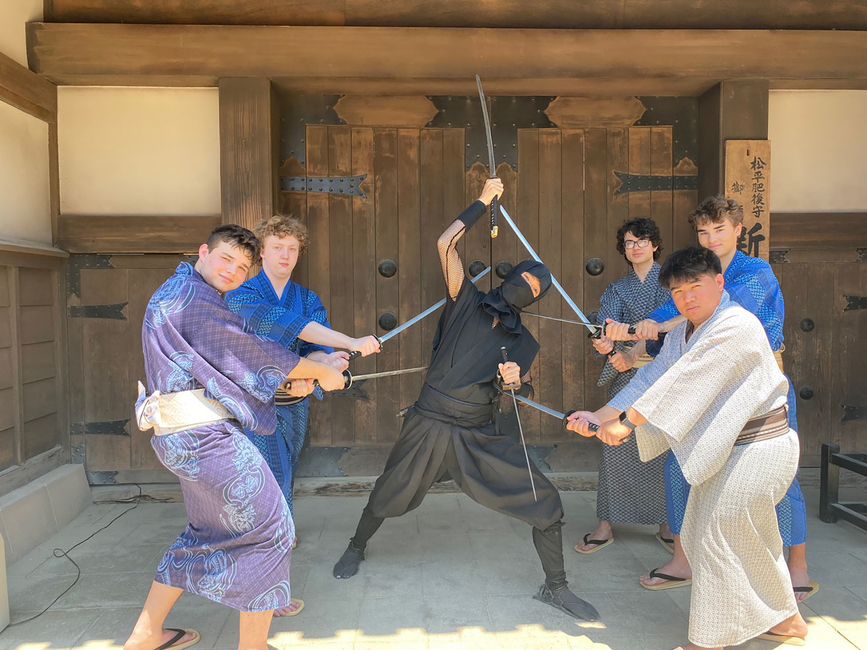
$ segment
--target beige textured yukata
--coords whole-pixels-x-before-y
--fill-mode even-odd
[[[718,310],[686,340],[688,322],[670,332],[656,361],[640,369],[631,382],[608,404],[621,411],[631,406],[649,421],[635,431],[642,461],[649,461],[671,447],[691,487],[681,539],[693,572],[688,640],[701,647],[735,646],[764,632],[798,612],[783,552],[775,509],[795,476],[800,451],[795,431],[768,440],[735,446],[735,440],[749,419],[762,416],[786,404],[788,384],[777,365],[762,326],[756,317],[731,301],[725,292]]]

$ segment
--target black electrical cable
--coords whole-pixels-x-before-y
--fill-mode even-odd
[[[167,502],[172,499],[158,498],[143,494],[141,485],[135,484],[139,491],[138,495],[124,499],[110,500],[95,502],[95,504],[118,503],[135,503],[130,507],[123,511],[113,518],[106,524],[68,549],[54,548],[52,552],[55,559],[64,557],[71,562],[76,569],[77,573],[73,582],[65,589],[46,607],[38,613],[27,618],[9,623],[9,627],[26,623],[36,619],[44,614],[78,583],[81,576],[81,568],[68,554],[77,547],[88,541],[107,528],[120,518],[136,508],[143,499],[156,502]]]

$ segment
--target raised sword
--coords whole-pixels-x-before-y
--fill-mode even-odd
[[[376,337],[381,345],[422,320],[442,307],[446,304],[446,298],[444,298],[420,313],[380,337]],[[487,275],[491,271],[491,267],[489,266],[471,279],[471,281],[474,285],[479,280]],[[350,360],[354,359],[361,355],[359,351],[352,351],[348,354]]]
[[[489,165],[489,178],[496,178],[497,176],[495,159],[494,154],[490,118],[487,103],[487,99],[485,95],[480,77],[476,73],[475,78],[480,99],[485,130],[487,145]],[[499,197],[494,197],[490,205],[490,236],[492,240],[498,236]]]

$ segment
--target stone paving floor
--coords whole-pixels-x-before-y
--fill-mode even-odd
[[[360,497],[301,497],[296,500],[300,544],[293,559],[293,594],[306,600],[306,609],[296,618],[274,620],[269,641],[274,648],[349,649],[357,650],[558,649],[611,648],[617,650],[673,648],[686,638],[689,588],[650,593],[637,585],[638,575],[667,561],[668,556],[654,539],[650,526],[618,529],[616,543],[587,558],[572,552],[571,545],[594,524],[595,492],[563,492],[567,569],[574,590],[597,606],[604,622],[584,625],[530,598],[543,579],[527,525],[485,510],[460,494],[431,494],[416,512],[385,523],[369,546],[368,557],[357,577],[342,582],[331,578],[331,567],[343,550],[365,502]],[[70,554],[82,569],[77,585],[39,618],[0,632],[1,650],[100,650],[121,647],[138,613],[162,553],[186,523],[181,503],[142,503]],[[807,647],[825,650],[867,648],[867,533],[845,523],[825,524],[816,519],[815,489],[808,491],[811,512],[809,554],[812,575],[822,583],[821,591],[801,608],[811,627]],[[96,503],[51,539],[8,568],[13,622],[38,613],[72,582],[76,570],[67,559],[52,557],[54,547],[70,548],[130,505]],[[193,596],[183,596],[168,625],[194,627],[202,633],[201,649],[235,650],[237,642],[237,614],[224,607]],[[755,640],[740,648],[763,650],[775,645]]]

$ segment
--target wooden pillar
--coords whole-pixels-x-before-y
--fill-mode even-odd
[[[769,82],[765,80],[738,80],[720,82],[699,97],[699,200],[715,194],[724,194],[725,157],[725,142],[732,139],[745,140],[762,140],[768,138],[768,110]]]
[[[219,82],[221,185],[222,223],[238,223],[250,229],[263,219],[273,215],[278,182],[277,169],[279,137],[279,123],[274,95],[270,80],[266,78],[222,78]]]

